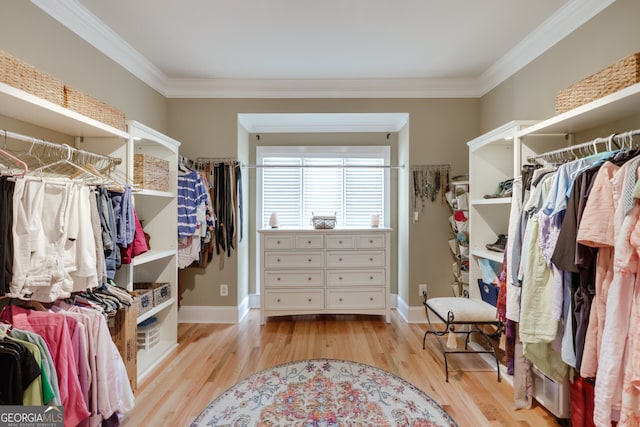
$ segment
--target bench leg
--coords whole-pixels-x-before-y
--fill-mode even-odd
[[[501,336],[501,326],[498,326],[499,329],[494,333],[489,335],[479,328],[469,324],[469,330],[465,331],[455,331],[453,324],[446,320],[441,318],[445,323],[445,331],[439,331],[434,328],[429,315],[429,309],[425,304],[425,309],[428,325],[428,330],[424,333],[423,340],[423,351],[426,347],[426,338],[429,333],[434,335],[443,355],[445,366],[445,374],[446,382],[449,382],[447,353],[462,353],[477,354],[482,353],[489,354],[493,354],[496,363],[497,377],[498,382],[501,382],[501,378],[500,365],[497,352],[496,347],[491,340],[491,337]],[[465,351],[455,350],[457,351],[450,351],[446,350],[444,345],[441,340],[441,337],[448,333],[461,333],[466,334],[465,341]],[[491,348],[491,350],[481,351],[476,351],[468,350],[468,346],[470,339],[470,335],[475,332],[483,336],[487,343]],[[459,325],[463,325],[461,322]]]
[[[440,332],[434,329],[429,316],[429,311],[425,306],[426,315],[429,328],[425,333],[423,337],[423,351],[425,348],[426,338],[429,333],[431,333],[434,335],[443,355],[444,360],[445,364],[445,374],[446,382],[449,382],[447,352],[442,343],[440,338],[448,332],[448,323],[445,327],[445,331]]]

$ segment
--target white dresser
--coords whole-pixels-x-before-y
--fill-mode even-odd
[[[263,325],[267,317],[298,314],[360,314],[383,315],[390,321],[390,228],[344,228],[328,230],[302,229],[271,229],[259,230],[260,244],[260,274],[261,322]]]

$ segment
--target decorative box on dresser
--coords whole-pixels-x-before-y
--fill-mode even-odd
[[[267,317],[300,314],[359,314],[384,315],[390,323],[390,228],[290,229],[259,229],[260,245],[260,272],[261,324],[265,322]]]

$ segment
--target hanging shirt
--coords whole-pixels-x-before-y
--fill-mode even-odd
[[[192,171],[187,174],[178,176],[178,238],[183,238],[195,235],[197,230],[198,220],[198,207],[204,204],[207,199],[206,189],[203,184],[198,171]]]
[[[66,323],[60,315],[53,313],[33,311],[20,307],[9,305],[3,309],[0,315],[0,319],[4,320],[18,328],[30,330],[39,334],[46,342],[51,351],[52,358],[56,368],[61,397],[61,403],[64,407],[65,417],[65,427],[71,427],[75,426],[87,418],[89,414],[87,403],[84,399],[78,377],[77,366],[70,334]]]

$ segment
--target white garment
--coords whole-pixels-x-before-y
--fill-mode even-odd
[[[15,254],[12,281],[10,285],[10,297],[31,298],[39,301],[52,302],[59,298],[69,297],[72,289],[72,280],[65,270],[63,249],[66,238],[66,212],[68,207],[71,182],[55,182],[24,180],[17,180],[13,198],[14,218],[13,233]]]
[[[69,272],[73,280],[73,292],[79,292],[102,285],[98,281],[96,246],[93,227],[92,223],[90,197],[93,197],[88,186],[81,184],[76,184],[73,187],[75,197],[70,205],[68,217],[69,230],[65,248],[66,255],[74,260],[74,269]],[[72,221],[78,221],[74,225]],[[73,231],[75,235],[70,234]]]

